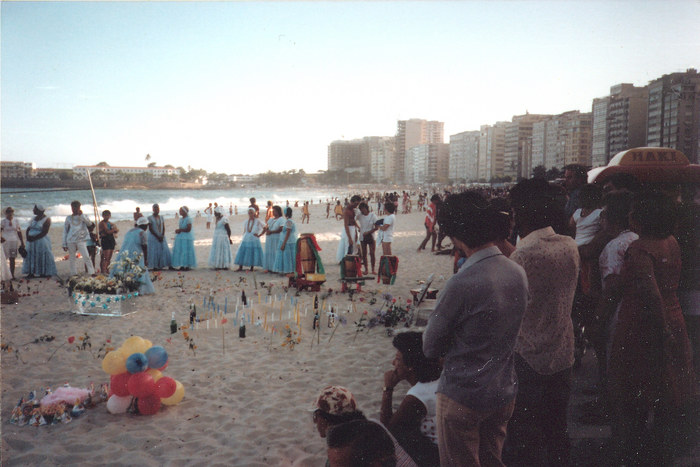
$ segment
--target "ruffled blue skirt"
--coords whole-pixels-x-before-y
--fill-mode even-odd
[[[258,266],[262,268],[264,256],[260,240],[259,238],[252,235],[245,235],[239,247],[235,258],[234,263],[240,266]]]

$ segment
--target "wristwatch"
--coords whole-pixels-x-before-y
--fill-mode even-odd
[[[393,388],[390,388],[386,386],[383,387],[383,392],[393,392]]]

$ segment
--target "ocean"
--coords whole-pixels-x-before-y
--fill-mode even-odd
[[[212,190],[137,190],[115,189],[96,189],[95,192],[100,215],[106,209],[111,211],[113,220],[132,219],[136,206],[140,207],[142,212],[147,216],[151,214],[151,207],[155,202],[160,205],[161,214],[169,218],[174,217],[180,206],[188,206],[191,215],[196,215],[197,211],[203,212],[209,203],[217,203],[224,206],[228,213],[230,204],[238,207],[239,215],[249,206],[249,197],[254,197],[263,211],[268,200],[283,207],[288,199],[291,207],[298,199],[300,207],[305,200],[315,203],[324,202],[332,196],[340,196],[342,189],[323,187],[319,188],[255,188]],[[32,212],[34,204],[42,204],[46,209],[46,214],[51,217],[53,223],[64,221],[66,216],[71,213],[70,204],[74,199],[83,203],[83,212],[93,218],[92,196],[89,189],[60,191],[49,189],[44,190],[3,188],[1,192],[2,210],[11,205],[14,209],[16,217],[25,228],[33,216]]]

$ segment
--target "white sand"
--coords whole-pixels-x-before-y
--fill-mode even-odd
[[[67,293],[55,280],[31,280],[29,297],[22,297],[18,305],[2,306],[2,342],[18,347],[23,363],[12,354],[2,353],[2,465],[100,464],[159,465],[324,465],[326,445],[315,430],[308,410],[319,389],[330,384],[344,385],[352,391],[365,415],[378,418],[384,370],[390,369],[395,351],[380,327],[360,334],[355,338],[354,322],[363,311],[378,307],[367,305],[372,292],[386,292],[405,300],[422,279],[435,272],[434,286],[439,289],[452,274],[452,258],[415,251],[424,234],[422,212],[398,216],[393,250],[400,260],[397,282],[391,287],[368,281],[356,298],[357,313],[346,314],[348,325],[339,327],[329,344],[330,331],[323,317],[320,344],[311,346],[312,311],[303,317],[302,342],[292,352],[281,346],[284,337],[248,326],[246,339],[240,339],[232,322],[234,305],[241,292],[239,277],[246,277],[245,293],[254,300],[251,273],[215,272],[206,267],[213,230],[206,230],[204,218],[195,220],[196,249],[200,268],[186,273],[184,292],[174,286],[177,272],[163,271],[161,281],[156,282],[156,295],[136,298],[136,313],[120,318],[73,315]],[[164,407],[155,416],[109,415],[103,403],[67,425],[36,427],[12,425],[8,422],[13,405],[30,391],[64,384],[85,387],[91,382],[108,382],[109,376],[101,370],[101,361],[85,351],[71,351],[66,338],[89,333],[94,351],[109,337],[118,347],[130,335],[138,335],[166,348],[171,359],[165,374],[182,382],[187,394],[179,406]],[[342,222],[325,218],[325,205],[313,205],[310,225],[299,225],[299,231],[316,233],[328,279],[321,291],[334,290],[328,301],[344,311],[351,307],[346,294],[340,294],[339,269],[334,260]],[[168,330],[172,311],[180,323],[187,320],[187,304],[190,299],[199,306],[212,287],[222,308],[228,296],[228,322],[225,326],[225,355],[222,351],[222,329],[200,329],[192,333],[197,346],[196,357],[188,348],[181,334],[171,335]],[[274,282],[273,294],[281,293],[282,277],[257,271],[257,281]],[[238,245],[244,216],[231,218],[234,234],[233,255]],[[50,233],[55,257],[62,258],[58,224]],[[56,336],[55,342],[22,345],[46,334]],[[172,217],[166,221],[171,248],[176,224]],[[59,276],[68,277],[68,261],[57,261]],[[314,293],[305,292],[298,297],[304,308],[313,300]],[[394,398],[398,404],[408,386],[402,382]],[[131,222],[124,222],[117,240],[119,246]],[[287,320],[267,323],[282,329]],[[300,222],[301,209],[295,209],[294,219]]]

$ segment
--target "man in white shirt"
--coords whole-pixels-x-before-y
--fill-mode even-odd
[[[3,240],[2,246],[4,251],[5,257],[9,259],[9,267],[12,279],[14,279],[15,261],[20,246],[24,247],[24,242],[19,222],[14,217],[14,210],[11,206],[5,209],[5,217],[2,221],[1,231]]]
[[[88,253],[86,244],[89,237],[89,229],[94,227],[94,223],[89,220],[81,211],[81,204],[78,200],[71,203],[72,215],[67,216],[64,229],[62,242],[64,251],[67,251],[69,255],[70,271],[71,275],[77,275],[76,259],[75,256],[76,251],[80,252],[84,264],[89,274],[93,275],[95,272]]]

